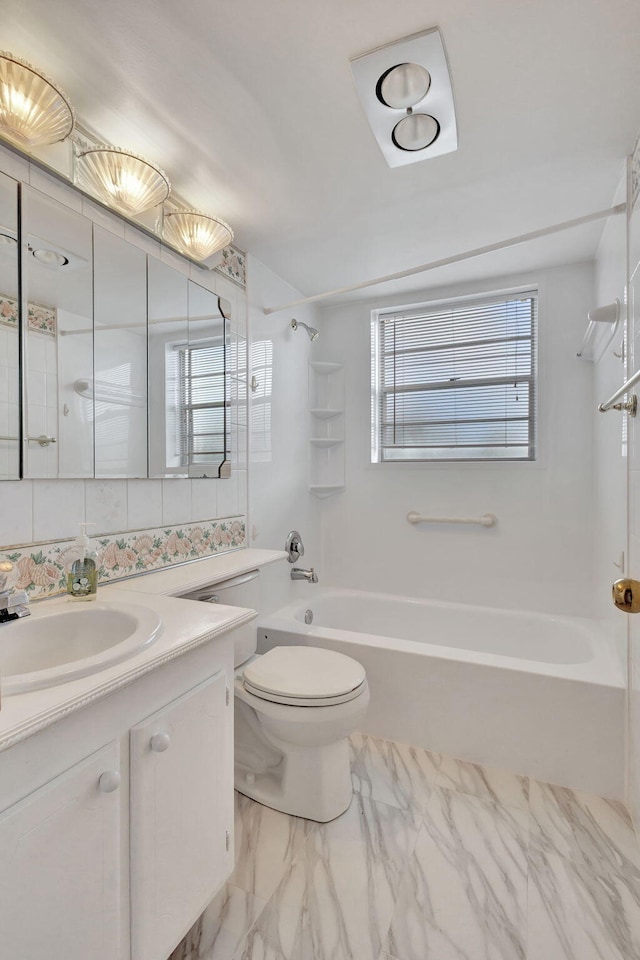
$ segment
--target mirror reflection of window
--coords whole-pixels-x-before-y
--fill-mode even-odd
[[[226,361],[225,322],[217,295],[190,280],[169,265],[149,258],[148,267],[149,365],[149,460],[150,476],[171,477],[217,477],[228,448],[228,400],[225,396],[225,365]]]

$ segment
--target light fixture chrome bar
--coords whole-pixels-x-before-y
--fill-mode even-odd
[[[630,388],[640,381],[640,370],[639,370],[630,378],[607,400],[600,404],[598,408],[599,412],[604,413],[612,409],[621,410],[625,410],[631,416],[635,416],[637,409],[637,398],[634,393],[626,402],[618,402],[623,396],[629,392]]]
[[[504,249],[518,244],[535,240],[602,219],[621,214],[626,211],[626,202],[584,216],[552,225],[548,227],[513,237],[491,244],[448,257],[426,263],[412,268],[311,296],[278,306],[262,308],[266,315],[302,305],[322,301],[334,297],[392,281],[405,278]]]

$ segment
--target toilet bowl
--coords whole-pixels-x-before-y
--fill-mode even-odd
[[[240,793],[284,813],[322,822],[332,820],[348,808],[352,795],[348,738],[359,726],[365,715],[369,701],[369,691],[364,668],[354,659],[326,649],[303,646],[275,647],[261,655],[256,654],[257,634],[254,622],[234,630],[235,655],[234,701],[235,709],[235,787]],[[187,595],[187,599],[260,609],[259,570],[254,570],[226,581],[218,582]]]
[[[235,786],[238,791],[262,803],[286,813],[322,822],[334,819],[346,810],[352,798],[348,737],[363,721],[369,702],[369,692],[364,668],[352,658],[326,650],[312,647],[276,647],[262,656],[254,656],[235,672]]]

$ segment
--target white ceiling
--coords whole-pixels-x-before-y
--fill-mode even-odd
[[[66,89],[80,117],[110,141],[146,156],[166,169],[177,190],[195,206],[222,216],[235,227],[237,243],[307,294],[392,272],[609,206],[640,125],[640,2],[633,0],[320,0],[2,0],[1,46],[39,65]],[[359,103],[349,69],[349,59],[380,45],[435,25],[441,28],[450,63],[458,121],[458,152],[391,170],[379,151]],[[602,229],[599,224],[486,259],[491,272],[592,258]],[[484,269],[479,261],[447,272],[447,282]],[[421,286],[444,282],[437,272],[419,280]]]

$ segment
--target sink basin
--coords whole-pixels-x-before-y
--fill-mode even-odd
[[[48,612],[0,625],[0,681],[3,694],[16,694],[52,686],[95,673],[135,655],[157,639],[162,629],[162,620],[156,612],[144,606],[131,603],[110,604],[98,602],[75,604],[71,603],[53,608]]]

